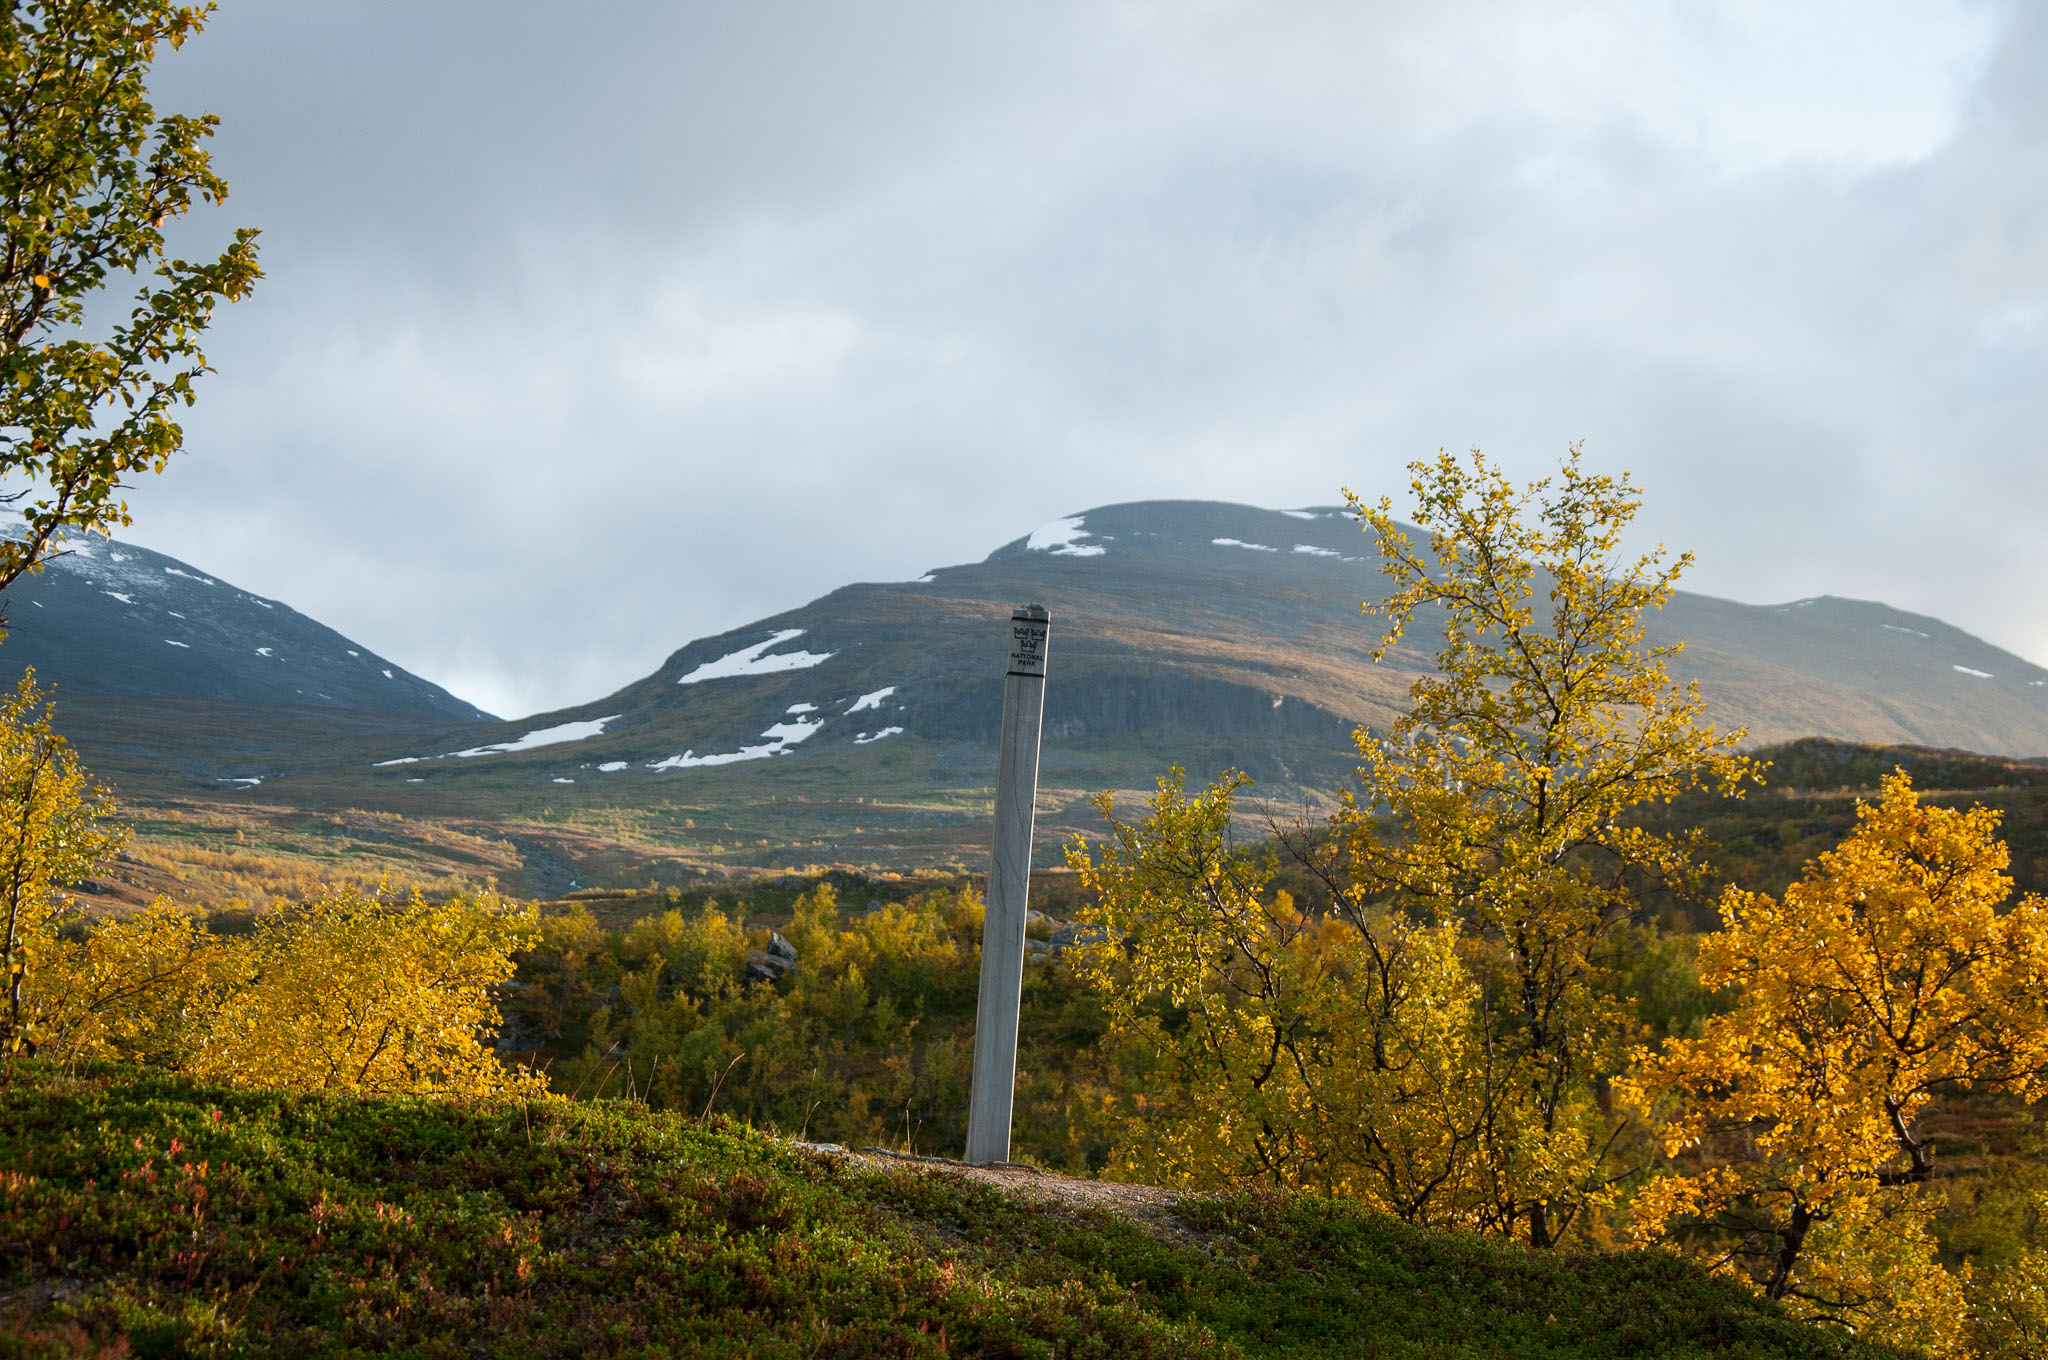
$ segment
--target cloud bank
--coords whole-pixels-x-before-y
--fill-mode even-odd
[[[164,68],[159,104],[223,116],[217,154],[235,195],[194,237],[262,225],[266,283],[219,321],[185,456],[132,495],[136,539],[291,603],[493,711],[520,715],[591,699],[649,670],[677,646],[861,579],[906,579],[1110,500],[1196,496],[1282,506],[1401,491],[1408,460],[1473,443],[1536,476],[1572,441],[1647,488],[1646,536],[1698,552],[1689,587],[1755,601],[1841,593],[1931,613],[2048,662],[2042,430],[2048,429],[2048,100],[2036,79],[2048,47],[2039,10],[1984,4],[1573,4],[1389,6],[1231,3],[608,5],[574,15],[533,3],[235,2]]]

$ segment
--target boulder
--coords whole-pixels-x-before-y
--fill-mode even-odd
[[[1066,925],[1055,931],[1048,942],[1049,953],[1056,956],[1078,946],[1095,943],[1109,938],[1108,933],[1101,927],[1075,923]]]
[[[797,968],[798,950],[778,932],[771,931],[766,950],[749,950],[745,966],[745,978],[751,982],[774,983]]]

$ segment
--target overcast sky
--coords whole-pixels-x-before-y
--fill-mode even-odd
[[[159,107],[222,116],[215,156],[235,192],[200,236],[260,225],[267,280],[217,321],[185,455],[132,494],[133,538],[292,605],[505,716],[591,699],[650,670],[673,648],[860,580],[899,579],[971,559],[1056,517],[1115,500],[1195,496],[1284,507],[1401,490],[1408,460],[1477,443],[1522,475],[1542,472],[1571,441],[1644,484],[1649,534],[1699,553],[1689,587],[1759,603],[1833,592],[1930,612],[2048,664],[2048,6],[1986,3],[1240,3],[1206,0],[531,3],[519,0],[225,0],[209,31],[160,67]]]

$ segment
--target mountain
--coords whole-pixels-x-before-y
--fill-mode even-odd
[[[271,768],[365,737],[381,743],[404,731],[432,731],[494,720],[486,713],[284,604],[244,591],[186,562],[119,540],[97,538],[73,545],[0,597],[9,631],[0,653],[9,674],[31,665],[58,705],[59,725],[104,765],[127,772],[178,773],[203,782],[254,783],[249,761]]]
[[[306,808],[353,808],[501,826],[527,856],[560,854],[591,882],[609,872],[545,828],[573,825],[620,847],[741,863],[974,863],[994,772],[1007,613],[1018,602],[1044,603],[1053,616],[1041,781],[1043,840],[1091,823],[1086,795],[1102,788],[1143,788],[1175,762],[1199,779],[1235,765],[1279,798],[1326,798],[1352,769],[1352,730],[1389,722],[1431,657],[1442,621],[1424,615],[1380,664],[1371,658],[1381,630],[1358,606],[1384,592],[1372,543],[1340,507],[1270,510],[1221,503],[1164,501],[1105,506],[1053,522],[967,565],[937,569],[912,582],[851,584],[799,608],[681,647],[655,672],[602,699],[515,722],[496,721],[272,601],[258,600],[187,565],[117,543],[63,560],[15,592],[5,657],[58,682],[63,726],[126,791],[227,796]],[[1935,619],[1833,596],[1759,606],[1682,593],[1648,621],[1652,642],[1689,642],[1676,670],[1699,680],[1714,723],[1747,729],[1751,745],[1812,736],[2031,757],[2048,754],[2048,672]]]
[[[928,785],[986,786],[992,777],[1007,609],[1016,602],[1045,603],[1053,616],[1043,764],[1053,780],[1108,781],[1178,760],[1199,771],[1234,763],[1262,780],[1313,787],[1349,769],[1352,729],[1388,722],[1429,660],[1441,621],[1426,614],[1381,664],[1371,659],[1380,629],[1358,606],[1383,591],[1374,550],[1353,521],[1337,507],[1279,511],[1204,502],[1141,502],[1075,514],[1001,547],[977,564],[936,570],[914,582],[850,585],[802,607],[679,649],[657,672],[601,700],[486,731],[461,757],[489,745],[551,777],[610,780],[705,779],[744,765],[915,748]],[[1812,735],[2026,756],[2048,753],[2048,672],[1948,625],[1878,604],[1827,597],[1759,606],[1682,593],[1648,621],[1652,642],[1690,642],[1677,671],[1698,678],[1716,724],[1747,727],[1752,744]],[[407,751],[408,765],[446,767],[436,752]]]

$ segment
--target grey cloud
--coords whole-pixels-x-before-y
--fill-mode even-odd
[[[2041,567],[2045,267],[2040,20],[2023,8],[1902,4],[1814,10],[1833,30],[1752,7],[1541,5],[1502,25],[1493,6],[612,4],[575,15],[526,3],[237,3],[170,68],[163,103],[220,111],[230,219],[263,224],[270,279],[221,323],[186,457],[134,495],[137,538],[291,602],[486,706],[518,712],[586,699],[647,669],[676,645],[856,580],[912,576],[1101,501],[1186,494],[1290,505],[1400,489],[1400,464],[1444,445],[1480,444],[1536,475],[1573,439],[1647,486],[1649,534],[1700,551],[1692,586],[1758,600],[1824,592],[1889,598],[2048,659],[2048,611],[2026,580]]]

